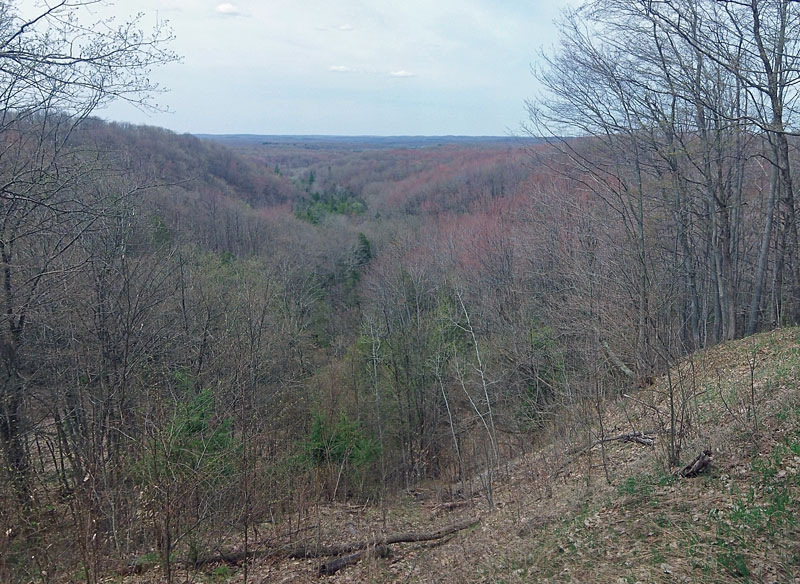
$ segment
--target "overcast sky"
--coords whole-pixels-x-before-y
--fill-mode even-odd
[[[525,116],[524,101],[536,91],[530,68],[540,49],[556,42],[553,21],[568,0],[334,0],[118,0],[102,14],[114,13],[119,19],[142,10],[146,27],[160,19],[169,21],[177,37],[172,48],[183,57],[182,63],[161,68],[153,77],[170,91],[157,99],[170,113],[146,114],[118,104],[98,114],[109,119],[161,126],[180,132],[215,133],[371,135],[503,135],[517,131]],[[19,5],[30,5],[41,0],[20,0]]]

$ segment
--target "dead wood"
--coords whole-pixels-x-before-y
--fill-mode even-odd
[[[684,478],[693,478],[706,471],[710,467],[712,460],[712,452],[709,450],[704,450],[690,463],[680,470],[678,474]]]
[[[369,552],[385,558],[388,553],[388,546],[393,544],[419,542],[443,539],[447,536],[475,525],[480,522],[480,518],[472,518],[432,532],[416,532],[400,533],[355,543],[326,546],[301,545],[293,547],[277,547],[262,549],[249,549],[246,555],[244,550],[236,549],[227,551],[218,549],[216,553],[200,557],[185,564],[197,568],[210,564],[221,563],[232,565],[238,565],[248,558],[279,556],[294,558],[313,558],[325,556],[335,556],[350,555],[323,564],[319,569],[321,574],[332,574],[343,567],[356,563]],[[133,563],[116,571],[120,575],[127,575],[142,572],[156,565]]]
[[[332,575],[343,568],[354,564],[358,562],[363,558],[368,556],[372,556],[384,558],[390,556],[390,549],[386,546],[379,546],[379,547],[362,550],[346,556],[330,560],[319,567],[318,572],[321,575]]]
[[[480,522],[480,518],[471,518],[433,532],[416,532],[400,533],[376,538],[359,542],[326,546],[299,546],[289,551],[287,555],[292,558],[309,558],[325,556],[339,556],[366,549],[371,546],[375,547],[386,546],[398,543],[407,543],[427,541],[439,539],[456,532],[474,526]]]
[[[295,549],[288,545],[273,546],[277,538],[271,538],[252,543],[246,555],[243,549],[235,548],[226,550],[218,548],[212,553],[204,555],[182,562],[183,566],[190,568],[200,568],[212,564],[225,564],[233,566],[237,566],[247,559],[285,555],[289,549]],[[160,561],[151,561],[145,562],[133,561],[125,566],[117,569],[114,573],[121,576],[137,574],[144,572],[158,565]],[[308,526],[292,532],[291,536],[316,528],[316,526]]]
[[[654,441],[653,432],[643,432],[636,431],[632,432],[626,433],[610,437],[606,437],[596,440],[591,447],[601,443],[604,443],[619,440],[625,442],[633,442],[648,446],[654,446]]]
[[[647,446],[654,446],[654,437],[653,437],[647,433],[639,432],[630,432],[632,433],[625,434],[611,438],[608,438],[603,441],[617,440],[621,440],[625,442],[633,442]]]
[[[474,502],[471,500],[460,500],[458,501],[454,501],[444,502],[439,505],[436,510],[437,514],[451,512],[457,509],[471,505]]]
[[[635,431],[609,437],[599,438],[587,446],[579,447],[567,452],[570,456],[582,454],[600,444],[615,441],[633,442],[647,446],[653,446],[654,442],[653,431],[647,431],[643,432]]]
[[[595,331],[598,335],[600,344],[612,364],[622,373],[631,380],[636,380],[636,376],[633,372],[611,348],[605,340],[599,335],[599,331],[595,327]]]
[[[599,444],[619,440],[626,442],[633,442],[647,446],[653,446],[657,431],[645,431],[643,432],[635,431],[614,436],[596,439],[589,445],[577,447],[566,452],[568,459],[546,476],[549,481],[556,477],[572,464],[575,459],[589,451]]]
[[[189,563],[192,567],[197,568],[210,564],[222,563],[230,565],[238,565],[248,557],[253,558],[266,553],[255,549],[250,549],[247,554],[242,550],[234,550],[228,551],[220,550],[215,554],[200,557]]]

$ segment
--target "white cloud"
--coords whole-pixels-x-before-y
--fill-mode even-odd
[[[355,31],[356,29],[353,25],[349,24],[344,24],[337,26],[333,27],[328,25],[319,25],[314,27],[315,30],[323,32],[329,32],[333,31],[348,32]]]
[[[217,13],[228,16],[237,16],[242,14],[238,7],[233,4],[228,2],[224,2],[217,5],[216,10]]]
[[[530,2],[499,2],[492,0],[441,1],[407,0],[400,2],[353,0],[330,2],[322,0],[137,0],[129,2],[106,2],[96,19],[115,14],[121,22],[132,7],[167,18],[166,9],[182,11],[169,14],[177,37],[172,49],[185,56],[185,63],[154,71],[155,79],[173,91],[162,99],[176,113],[152,118],[137,114],[115,118],[161,124],[180,131],[246,131],[266,133],[293,127],[311,133],[502,133],[526,117],[524,101],[536,93],[538,86],[529,72],[530,62],[535,61],[539,46],[558,43],[550,23],[565,4],[578,5],[583,0],[557,0]],[[225,103],[237,104],[224,116],[207,117],[199,114]],[[16,6],[38,5],[43,0],[16,0]],[[387,99],[383,88],[398,92]],[[290,116],[270,115],[289,110]],[[334,95],[340,100],[331,106]]]

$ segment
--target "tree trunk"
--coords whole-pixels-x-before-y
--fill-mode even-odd
[[[0,436],[5,453],[6,467],[18,499],[21,504],[26,506],[30,504],[28,475],[29,471],[29,463],[22,426],[22,388],[17,380],[10,380],[6,386],[2,402],[0,406]]]
[[[763,297],[773,225],[774,210],[779,190],[778,168],[773,165],[770,175],[770,190],[765,217],[765,222],[760,245],[758,261],[754,278],[754,289],[749,307],[749,311],[746,335],[752,335],[757,331],[761,320],[761,308]]]

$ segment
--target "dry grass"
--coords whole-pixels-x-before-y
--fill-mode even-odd
[[[606,443],[606,458],[612,484],[607,483],[599,446],[570,458],[560,442],[547,444],[510,467],[495,491],[496,508],[491,514],[480,496],[451,511],[444,510],[434,488],[391,501],[384,516],[380,507],[327,506],[307,518],[308,524],[318,526],[313,536],[323,543],[369,537],[373,534],[411,530],[429,530],[477,513],[483,516],[481,525],[437,543],[396,545],[392,559],[370,559],[324,579],[328,582],[631,582],[800,582],[800,329],[785,329],[731,343],[697,354],[674,368],[670,376],[683,423],[682,462],[689,462],[701,449],[713,450],[712,471],[695,479],[677,479],[666,469],[668,434],[658,433],[654,448],[619,441]],[[607,435],[636,430],[658,430],[669,426],[669,383],[665,377],[652,386],[609,403],[603,416]],[[251,582],[299,583],[320,581],[316,571],[319,561],[263,559],[251,566]],[[214,573],[212,566],[206,573],[186,574],[186,582],[241,582],[241,574]],[[550,469],[564,467],[551,478]],[[596,429],[581,434],[590,439]],[[157,573],[145,577],[157,582]]]

